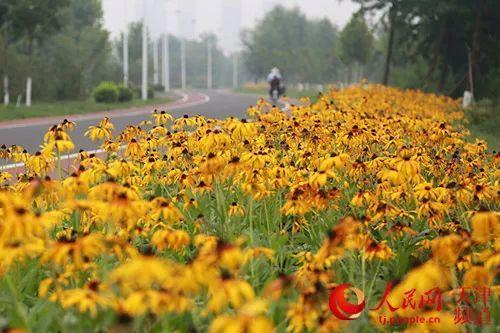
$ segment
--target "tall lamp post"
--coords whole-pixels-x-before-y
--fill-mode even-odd
[[[176,11],[178,22],[180,28],[179,35],[180,40],[181,74],[181,89],[184,90],[187,88],[187,76],[186,69],[187,65],[186,54],[186,38],[188,38],[185,32],[181,23],[185,22],[188,18],[182,17],[185,12],[182,8]],[[196,23],[195,19],[191,19],[189,23],[193,25]],[[181,0],[179,3],[183,3]]]
[[[212,42],[211,37],[210,35],[207,39],[207,89],[212,89],[212,76],[213,72],[212,55]]]
[[[141,94],[142,100],[147,100],[148,96],[147,92],[148,88],[147,86],[148,84],[148,56],[147,47],[148,47],[146,19],[147,7],[147,0],[144,0],[143,16],[142,25],[142,85]]]
[[[165,4],[165,29],[164,34],[162,40],[162,80],[165,92],[170,92],[170,66],[169,62],[170,62],[169,52],[170,52],[169,48],[168,25],[168,1]]]
[[[232,56],[233,60],[233,89],[239,88],[238,87],[238,56],[237,52],[234,52]]]
[[[183,37],[181,37],[181,43],[180,47],[181,53],[181,89],[184,90],[186,89],[186,47],[185,38]]]
[[[124,0],[124,19],[125,23],[123,35],[123,83],[126,88],[128,86],[129,78],[129,58],[128,37],[128,32],[127,11],[127,0]]]
[[[153,81],[154,85],[158,85],[159,83],[159,43],[157,38],[154,38],[153,41]]]

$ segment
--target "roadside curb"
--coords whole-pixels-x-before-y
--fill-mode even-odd
[[[37,117],[31,118],[10,120],[0,122],[0,130],[4,129],[21,128],[42,125],[50,125],[62,122],[65,119],[75,122],[85,120],[101,119],[105,117],[110,117],[117,118],[133,116],[147,114],[151,113],[153,109],[178,109],[202,104],[207,102],[211,99],[207,95],[194,92],[185,92],[176,91],[174,93],[181,97],[177,100],[163,104],[153,104],[144,106],[128,108],[82,114],[47,117]]]

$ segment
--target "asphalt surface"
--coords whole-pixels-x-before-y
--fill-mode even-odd
[[[196,93],[207,95],[209,97],[209,101],[203,104],[192,106],[186,106],[178,108],[174,107],[170,110],[167,106],[167,111],[175,117],[180,117],[186,114],[190,116],[199,115],[203,115],[209,118],[223,119],[232,116],[240,118],[246,117],[246,111],[249,105],[255,104],[259,96],[234,93],[226,91],[208,90],[197,90]],[[0,146],[4,144],[7,146],[16,145],[23,146],[28,152],[33,153],[37,151],[50,125],[46,124],[30,124],[27,121],[26,125],[18,126],[11,128],[0,127]],[[101,117],[94,119],[77,120],[75,129],[70,134],[75,145],[75,153],[81,149],[88,150],[98,149],[97,144],[90,141],[84,134],[89,126],[98,124]],[[115,127],[114,134],[118,134],[128,125],[136,125],[145,120],[151,119],[150,115],[146,114],[141,115],[119,116],[110,116],[111,121]]]

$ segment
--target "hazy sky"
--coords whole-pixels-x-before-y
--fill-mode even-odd
[[[351,14],[360,7],[349,0],[212,0],[102,0],[104,15],[104,25],[116,38],[123,29],[126,22],[136,21],[140,19],[144,12],[144,5],[146,1],[147,24],[153,37],[168,29],[170,33],[177,35],[181,34],[189,38],[198,38],[203,32],[212,32],[217,34],[224,49],[231,50],[238,48],[238,31],[244,28],[251,28],[269,10],[276,4],[280,4],[286,7],[298,7],[310,18],[327,18],[341,29],[351,17]],[[236,18],[241,10],[241,19]],[[229,16],[230,24],[226,21]],[[223,18],[227,23],[223,25]]]

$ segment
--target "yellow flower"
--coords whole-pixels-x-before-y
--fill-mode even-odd
[[[45,175],[52,167],[52,164],[50,160],[48,160],[46,156],[39,152],[36,152],[33,156],[29,157],[27,162],[26,163],[27,167],[32,170],[35,174],[41,175]]]
[[[157,197],[151,201],[152,211],[151,216],[154,220],[158,220],[163,219],[168,222],[175,223],[179,221],[183,218],[183,214],[180,211],[172,202],[165,198],[161,197]]]
[[[241,120],[242,121],[231,121],[228,127],[232,134],[233,139],[238,140],[242,140],[251,139],[258,134],[258,130],[255,124],[247,122],[246,118]]]
[[[363,251],[363,258],[370,260],[376,258],[384,260],[391,259],[394,255],[394,254],[390,247],[386,243],[386,241],[378,242],[368,239]]]
[[[243,280],[230,279],[223,276],[221,281],[215,281],[209,285],[209,301],[207,305],[207,309],[218,314],[225,307],[229,305],[235,308],[240,308],[248,302],[254,300],[255,296],[254,290],[249,283]]]
[[[232,202],[229,208],[228,215],[231,216],[243,216],[245,213],[245,211],[243,207],[239,205],[235,202]]]
[[[12,180],[12,175],[8,172],[2,171],[4,172],[0,172],[0,185],[3,185],[1,184],[8,182],[11,178]]]
[[[167,248],[174,250],[180,250],[187,246],[190,242],[190,238],[187,232],[180,230],[166,229],[155,232],[151,240],[151,243],[156,246],[159,250],[163,250]]]
[[[57,265],[63,266],[71,262],[75,265],[76,268],[81,268],[85,266],[90,259],[94,259],[105,253],[106,249],[106,245],[102,236],[98,234],[91,234],[83,237],[69,239],[64,238],[59,241],[52,244],[46,251],[42,257],[42,262],[50,262]]]
[[[71,140],[57,139],[56,139],[54,143],[55,146],[58,151],[61,152],[61,153],[70,151],[74,149],[74,145],[72,141]]]
[[[318,325],[318,321],[320,314],[317,308],[302,295],[301,295],[297,301],[289,305],[286,315],[289,321],[288,332],[299,333],[305,330],[312,330]]]
[[[203,174],[210,175],[214,175],[220,173],[226,163],[226,160],[222,156],[211,153],[210,152],[204,162],[200,165],[200,170]]]
[[[163,110],[159,112],[155,109],[152,115],[155,121],[155,124],[158,125],[165,125],[170,121],[171,123],[174,119],[173,116],[167,113]]]
[[[351,200],[350,204],[356,207],[362,207],[368,205],[371,201],[373,197],[373,194],[368,191],[364,192],[360,190]]]
[[[110,297],[103,294],[100,287],[101,286],[100,281],[92,280],[82,288],[70,289],[57,292],[51,298],[51,300],[58,300],[64,308],[73,307],[77,307],[80,312],[89,312],[92,317],[96,317],[98,313],[98,307],[103,308],[108,307],[111,303]]]
[[[235,333],[246,332],[250,333],[273,332],[274,330],[274,326],[271,320],[262,315],[267,311],[267,304],[262,300],[257,300],[257,299],[248,303],[240,309],[236,315],[230,315],[224,314],[215,318],[211,324],[209,330],[210,333]]]
[[[495,274],[491,271],[484,267],[480,266],[473,266],[466,270],[463,279],[462,287],[488,287],[492,286],[493,279]]]
[[[459,256],[464,248],[468,247],[468,242],[457,235],[450,235],[441,238],[437,238],[431,241],[431,246],[433,254],[433,258],[438,261],[443,265],[452,266],[456,263]]]
[[[476,212],[471,219],[471,224],[472,232],[471,236],[473,241],[480,243],[485,243],[492,239],[500,237],[500,220],[499,216],[497,212]]]
[[[399,157],[394,160],[394,163],[397,169],[405,178],[410,179],[416,176],[420,171],[420,165],[414,158],[413,152],[410,150],[403,150],[399,153]]]

